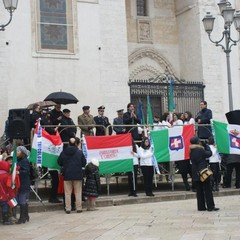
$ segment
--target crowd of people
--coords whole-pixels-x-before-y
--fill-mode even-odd
[[[207,102],[203,100],[200,104],[200,111],[194,118],[189,110],[183,113],[164,113],[162,117],[155,115],[153,123],[152,130],[157,130],[197,123],[198,127],[195,136],[191,139],[190,152],[190,159],[184,159],[176,162],[177,172],[181,173],[183,181],[186,191],[192,190],[197,192],[198,210],[218,211],[213,201],[212,191],[219,191],[219,185],[221,181],[220,167],[225,163],[226,174],[223,180],[223,187],[231,187],[232,175],[234,167],[236,171],[236,188],[240,188],[240,159],[239,155],[221,155],[217,152],[210,124],[212,117],[212,111],[207,108]],[[87,210],[91,211],[96,210],[95,205],[96,198],[99,194],[101,189],[99,173],[99,163],[97,159],[92,159],[87,165],[85,157],[81,149],[81,143],[80,138],[76,137],[77,129],[75,124],[70,115],[71,111],[66,108],[61,111],[61,105],[57,104],[51,111],[44,112],[38,104],[35,104],[31,113],[30,124],[31,128],[35,128],[36,122],[39,118],[43,127],[48,125],[45,129],[51,134],[55,134],[57,128],[64,144],[64,148],[58,159],[58,164],[62,167],[64,202],[64,210],[68,214],[75,209],[78,213],[82,212],[82,201],[87,201]],[[105,107],[101,105],[98,109],[98,115],[94,117],[90,113],[90,106],[82,106],[83,113],[79,115],[77,121],[81,132],[81,136],[99,136],[115,134],[120,134],[131,133],[132,137],[132,153],[134,166],[133,171],[128,173],[129,196],[137,197],[138,183],[138,175],[140,170],[143,176],[144,189],[146,196],[154,197],[152,186],[155,169],[152,159],[154,154],[153,147],[148,137],[148,133],[141,128],[141,120],[135,111],[133,103],[128,103],[126,113],[123,109],[117,110],[117,116],[111,125],[108,118],[104,114]],[[0,199],[4,224],[11,224],[11,218],[17,215],[10,214],[8,203],[10,199],[16,197],[20,210],[20,216],[18,220],[15,219],[17,223],[24,223],[29,221],[28,204],[31,183],[29,178],[30,166],[28,159],[29,151],[22,144],[18,144],[17,153],[18,160],[17,163],[17,174],[21,183],[13,191],[8,182],[8,177],[10,169],[9,159],[11,159],[14,146],[10,143],[1,153],[2,159],[0,162],[0,191],[2,185],[4,190],[9,195],[8,199]],[[55,169],[48,169],[51,179],[51,192],[49,198],[49,203],[61,203],[58,197],[59,189],[59,180],[60,172]],[[199,179],[199,171],[209,165],[213,172],[213,176],[203,183]],[[166,169],[169,173],[169,164],[161,163],[159,169]],[[193,185],[190,187],[188,180],[190,176]],[[53,124],[56,127],[48,127]]]

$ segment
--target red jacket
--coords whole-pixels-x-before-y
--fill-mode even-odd
[[[10,166],[8,162],[4,161],[0,161],[0,202],[7,201],[15,197],[15,190],[10,187],[9,188],[7,184],[8,178],[8,177],[10,170]]]

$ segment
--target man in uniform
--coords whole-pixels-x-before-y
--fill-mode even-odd
[[[73,127],[59,127],[59,130],[62,141],[64,143],[64,147],[67,147],[68,145],[69,139],[75,137],[76,133],[76,128],[74,123],[71,117],[70,116],[70,112],[72,112],[68,109],[63,109],[63,113],[62,117],[60,121],[61,125],[73,125]]]
[[[105,130],[107,126],[112,125],[109,122],[108,118],[105,115],[104,117],[104,112],[105,108],[102,104],[102,106],[98,107],[98,116],[96,116],[95,115],[94,120],[97,126],[98,125],[102,125],[103,127],[98,126],[97,128],[96,126],[96,136],[104,136],[105,134]],[[109,135],[113,134],[112,133],[112,129],[111,127],[107,128],[109,129]]]
[[[113,125],[123,125],[123,113],[124,109],[119,109],[121,110],[117,110],[118,117],[114,118],[113,123]],[[126,132],[126,128],[124,127],[118,126],[114,126],[113,129],[116,133],[117,134],[122,134]]]
[[[90,107],[88,106],[84,106],[82,107],[83,111],[83,114],[78,116],[78,125],[89,125],[87,126],[80,126],[81,131],[81,135],[89,136],[93,136],[94,134],[93,130],[95,123],[95,122],[92,115],[90,113]],[[88,126],[91,125],[93,126]]]

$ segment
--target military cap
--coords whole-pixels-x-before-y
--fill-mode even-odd
[[[85,110],[89,110],[90,108],[90,106],[83,106],[82,109]]]
[[[125,109],[121,109],[116,111],[119,113],[125,111],[123,110]]]
[[[63,112],[64,113],[68,113],[72,112],[68,109],[63,109],[62,113]]]
[[[104,110],[105,108],[103,104],[102,106],[98,107],[98,110]]]

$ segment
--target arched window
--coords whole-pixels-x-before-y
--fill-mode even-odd
[[[147,16],[147,0],[137,0],[137,16]]]

